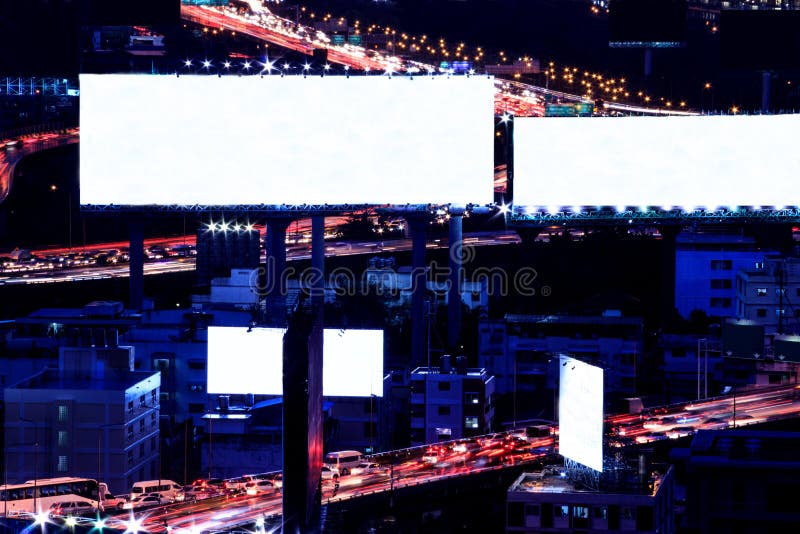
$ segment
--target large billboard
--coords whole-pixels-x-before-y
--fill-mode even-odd
[[[81,75],[80,201],[84,205],[144,206],[155,205],[296,205],[492,203],[493,195],[494,82],[488,76],[418,77],[376,75],[366,76],[283,76],[265,71],[263,76],[151,75]]]
[[[551,209],[569,207],[653,207],[692,210],[698,208],[773,207],[800,206],[800,192],[796,186],[800,165],[795,145],[795,132],[800,131],[800,114],[787,115],[554,118],[516,118],[514,130],[515,174],[513,199],[516,207]]]
[[[603,404],[604,400],[603,369],[585,363],[579,360],[563,355],[560,358],[559,419],[559,453],[566,458],[601,472],[603,468]]]
[[[284,328],[208,327],[207,392],[213,394],[243,394],[282,395],[283,353]],[[323,396],[383,397],[383,330],[325,329],[323,335]]]
[[[637,48],[668,47],[681,47],[686,40],[687,18],[687,0],[609,0],[609,21],[608,30],[610,47]]]

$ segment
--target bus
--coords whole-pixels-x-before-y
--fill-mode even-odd
[[[19,484],[0,485],[0,516],[13,516],[27,513],[32,514],[42,511],[47,511],[53,503],[74,500],[88,500],[99,510],[102,498],[100,484],[94,479],[70,477],[53,478],[32,480]]]
[[[323,458],[323,464],[324,464],[331,468],[336,468],[343,477],[349,474],[351,468],[356,467],[362,460],[363,456],[360,451],[351,450],[330,452]]]

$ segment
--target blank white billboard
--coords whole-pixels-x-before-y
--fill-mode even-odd
[[[800,160],[796,146],[796,132],[800,131],[800,115],[555,118],[516,118],[514,129],[514,204],[519,207],[552,208],[595,206],[683,208],[687,210],[702,208],[711,210],[744,206],[781,208],[800,205],[800,190],[796,185],[800,170]]]
[[[272,328],[218,327],[208,326],[207,392],[213,394],[282,394],[282,361],[284,329]]]
[[[94,75],[80,75],[80,199],[82,204],[131,206],[154,205],[362,204],[491,203],[493,199],[494,82],[490,77],[321,76],[236,76]]]
[[[283,395],[282,363],[284,328],[208,327],[208,337],[207,392],[213,394],[246,394]],[[356,397],[383,396],[383,330],[325,329],[323,333],[323,396],[352,396]]]
[[[383,397],[383,330],[324,329],[323,368],[323,396],[349,396],[368,397],[372,395]]]
[[[560,359],[559,422],[559,453],[563,456],[597,471],[603,471],[603,368],[592,366],[581,361],[562,355]]]

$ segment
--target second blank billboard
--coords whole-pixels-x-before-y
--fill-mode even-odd
[[[488,77],[308,76],[222,76],[80,75],[80,194],[81,204],[131,206],[156,205],[364,204],[491,203],[493,199],[494,82]]]
[[[208,327],[208,373],[207,392],[214,394],[244,394],[281,395],[283,391],[283,344],[284,328]],[[323,395],[330,396],[383,397],[383,330],[325,329],[323,335]]]
[[[515,164],[514,205],[521,207],[637,207],[682,208],[687,209],[750,206],[769,206],[777,208],[800,205],[796,177],[800,175],[800,164],[795,145],[795,132],[800,131],[800,115],[761,115],[753,116],[594,117],[590,118],[520,118],[515,120]]]
[[[559,409],[559,454],[576,462],[602,472],[603,468],[603,412],[604,392],[603,369],[563,355],[560,360]]]

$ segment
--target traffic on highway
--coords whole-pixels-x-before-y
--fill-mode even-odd
[[[557,444],[558,427],[537,426],[360,457],[358,463],[345,474],[335,467],[326,464],[321,475],[321,497],[323,504],[352,499],[379,492],[390,492],[403,488],[515,466],[537,463],[559,463]],[[65,516],[54,514],[36,517],[36,521],[57,524],[81,524],[129,532],[209,532],[263,525],[281,515],[282,479],[279,472],[240,476],[223,481],[218,479],[196,481],[167,502],[162,502],[159,497],[100,518],[95,514]],[[609,449],[689,436],[702,429],[732,428],[800,416],[800,385],[754,388],[715,398],[647,409],[640,413],[606,416],[606,444]]]

